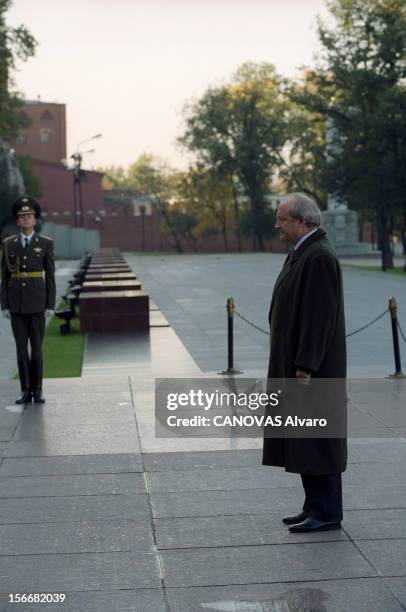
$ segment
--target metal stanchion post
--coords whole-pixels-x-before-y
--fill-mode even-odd
[[[393,297],[389,299],[389,308],[391,320],[392,334],[394,354],[395,366],[395,373],[391,375],[391,377],[402,378],[406,377],[402,371],[400,350],[399,343],[398,329],[397,314],[397,304],[396,299]]]
[[[228,366],[227,370],[219,372],[219,374],[227,374],[232,375],[237,374],[241,374],[242,372],[234,368],[233,359],[233,353],[234,349],[233,342],[233,324],[235,307],[234,298],[227,298],[227,310],[228,332]]]

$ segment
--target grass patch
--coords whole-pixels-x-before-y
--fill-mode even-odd
[[[44,378],[80,377],[81,375],[85,342],[85,337],[80,331],[79,307],[76,307],[77,317],[71,320],[71,333],[67,335],[60,335],[60,324],[63,322],[54,315],[46,328],[43,345],[44,373]],[[57,308],[62,309],[66,304],[62,301]]]
[[[379,272],[383,272],[381,266],[372,265],[374,266],[358,264],[343,264],[347,267],[366,271]],[[404,276],[406,279],[406,274],[403,270],[403,267],[395,267],[391,269],[387,269],[384,273],[400,276]]]

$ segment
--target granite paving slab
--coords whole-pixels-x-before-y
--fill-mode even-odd
[[[343,503],[345,509],[367,509],[406,508],[406,485],[402,483],[394,484],[390,484],[380,483],[375,486],[366,483],[362,485],[346,485],[343,495]]]
[[[250,489],[265,488],[275,488],[292,486],[296,487],[301,483],[299,475],[285,472],[281,469],[270,469],[264,466],[250,468],[244,467],[189,470],[167,470],[163,472],[153,472],[146,474],[151,492],[178,492],[209,490]]]
[[[403,607],[380,578],[360,578],[356,579],[317,580],[309,582],[287,582],[270,584],[235,585],[218,587],[214,586],[181,588],[167,588],[167,595],[171,612],[339,612],[402,612]]]
[[[140,454],[127,454],[80,455],[40,457],[26,457],[5,458],[0,465],[0,476],[37,476],[73,474],[100,474],[138,472],[142,472],[143,468]]]
[[[210,516],[244,514],[263,514],[271,512],[277,512],[289,514],[301,508],[304,500],[302,487],[292,487],[273,489],[236,489],[224,491],[218,490],[175,492],[164,493],[156,492],[151,493],[151,501],[154,517],[158,518],[165,517]],[[378,487],[349,485],[345,487],[343,498],[344,510],[399,508],[406,508],[406,485],[382,485]]]
[[[39,497],[8,499],[3,499],[0,505],[0,524],[59,522],[94,520],[119,520],[124,519],[147,520],[151,517],[146,495],[92,495],[64,497]]]
[[[357,540],[357,545],[371,565],[375,568],[380,575],[385,576],[402,576],[406,578],[406,539],[392,539],[388,540],[381,539],[377,540]]]
[[[163,493],[151,493],[151,502],[154,518],[205,516],[249,514],[263,514],[269,512],[291,513],[303,506],[303,492],[298,488],[290,487],[277,490],[269,489],[214,491]]]
[[[249,515],[234,515],[232,520],[227,516],[154,519],[158,549],[185,548],[222,547],[233,546],[248,546],[266,544],[284,544],[325,541],[338,541],[347,540],[348,536],[341,530],[303,534],[290,533],[286,525],[282,524],[280,514],[270,514],[258,515],[253,514]]]
[[[262,449],[258,449],[215,451],[208,452],[206,451],[146,453],[143,456],[147,472],[183,469],[197,469],[201,468],[214,469],[229,467],[249,467],[261,466],[262,456]],[[406,462],[406,440],[392,440],[388,442],[381,440],[366,440],[361,442],[349,439],[348,446],[348,464],[388,462],[397,465],[399,460]],[[270,468],[270,470],[279,470],[279,468]]]
[[[378,440],[362,438],[348,440],[348,451],[349,461],[357,463],[366,462],[383,462],[387,461],[392,462],[406,462],[406,440],[398,438],[389,441],[381,439]]]
[[[14,441],[10,443],[6,452],[7,457],[41,456],[98,454],[131,453],[141,452],[138,439],[133,432],[117,434],[114,430],[110,432],[105,433],[94,430],[90,427],[86,432],[82,430],[78,432],[75,438],[70,439],[65,437],[62,432],[59,436],[54,435],[51,439],[45,438],[39,438],[34,440]]]
[[[54,393],[50,393],[48,387],[49,382],[47,380],[46,385],[46,395],[49,403],[61,401],[64,403],[69,402],[87,403],[91,397],[92,403],[97,404],[99,402],[108,402],[115,403],[121,401],[131,401],[131,392],[117,389],[116,391],[109,389],[104,392],[100,384],[92,390],[90,387],[88,390],[80,390],[75,391],[75,384],[65,390],[61,389]],[[121,389],[126,388],[122,384]]]
[[[191,375],[198,374],[200,370],[195,361],[174,332],[171,327],[155,327],[150,329],[148,334],[88,334],[82,370],[82,376],[87,379],[93,376],[108,375],[110,371],[117,372],[125,372],[131,375],[140,376],[140,369],[144,368],[148,378],[156,376],[177,376],[181,372],[187,372]]]
[[[360,484],[375,486],[382,484],[398,484],[406,481],[406,464],[403,464],[398,461],[378,461],[380,462],[358,463],[351,463],[343,474],[342,478],[345,485]]]
[[[159,569],[156,557],[152,552],[114,552],[112,553],[58,554],[25,555],[5,556],[0,557],[0,574],[2,578],[2,590],[8,592],[30,593],[39,592],[64,592],[72,590],[133,589],[139,587],[160,587]]]
[[[95,427],[119,424],[135,424],[135,417],[133,408],[129,403],[125,405],[116,406],[109,404],[94,406],[90,406],[66,403],[65,405],[59,404],[52,404],[52,409],[44,410],[37,410],[33,408],[26,409],[17,431],[18,436],[25,435],[26,432],[34,434],[48,431],[52,434],[64,431],[66,427],[84,425]]]
[[[61,612],[164,612],[168,612],[166,607],[162,590],[155,588],[139,588],[132,589],[109,591],[71,591],[66,593],[66,598],[65,602],[57,604],[57,610]],[[16,604],[10,604],[4,603],[1,608],[2,612],[15,612],[16,608]],[[24,612],[38,612],[38,608],[39,604],[26,604],[24,606]],[[46,612],[55,612],[55,604],[50,604],[42,603],[40,609]],[[0,594],[0,604],[7,599],[5,595],[2,599]]]
[[[16,431],[13,440],[14,442],[34,440],[46,440],[52,443],[55,439],[58,440],[62,437],[72,442],[77,442],[99,438],[103,440],[109,439],[112,434],[117,438],[132,435],[136,440],[137,436],[137,432],[134,418],[120,422],[102,422],[97,421],[92,423],[65,424],[61,427],[61,422],[51,423],[47,420],[27,421],[23,418],[22,422]]]
[[[121,372],[121,374],[109,380],[107,386],[102,378],[86,380],[82,377],[72,378],[59,378],[47,379],[46,384],[49,393],[56,396],[66,395],[67,391],[71,396],[83,395],[88,398],[90,393],[96,398],[100,395],[111,396],[115,395],[120,396],[130,396],[129,385],[129,379],[128,374]]]
[[[143,475],[139,473],[131,474],[108,474],[36,476],[0,477],[0,498],[40,497],[102,495],[128,495],[147,492]]]
[[[335,542],[232,547],[173,550],[162,550],[160,554],[162,561],[164,579],[167,586],[177,587],[282,582],[288,575],[290,581],[303,581],[317,579],[337,579],[376,576],[377,573],[359,552],[352,542]]]
[[[15,429],[16,429],[16,424],[15,426],[9,427],[0,427],[0,441],[2,442],[6,442],[10,441],[13,437]]]
[[[150,521],[116,520],[108,521],[82,521],[71,522],[0,525],[0,555],[24,555],[82,553],[126,552],[155,551]]]
[[[185,452],[206,451],[216,451],[246,449],[262,448],[263,443],[262,439],[252,437],[248,438],[236,437],[232,438],[226,437],[222,438],[204,437],[183,437],[171,438],[157,437],[155,433],[155,424],[152,419],[146,421],[142,420],[138,422],[138,428],[141,448],[143,453],[166,452]]]
[[[193,469],[198,469],[202,468],[215,470],[226,467],[236,467],[240,466],[247,467],[253,467],[261,465],[262,451],[258,449],[251,450],[238,450],[216,451],[208,452],[204,451],[188,452],[175,452],[147,453],[143,455],[146,470],[149,472],[158,471]]]
[[[406,581],[404,577],[396,577],[384,578],[385,583],[394,595],[402,604],[404,609],[406,609]]]
[[[352,540],[370,539],[372,540],[406,538],[406,512],[404,508],[388,508],[390,509],[355,510],[347,511],[345,515],[345,531]]]
[[[41,416],[48,419],[59,418],[64,418],[69,419],[72,414],[77,419],[91,415],[95,417],[111,414],[112,421],[118,415],[122,414],[126,415],[130,415],[134,418],[134,411],[131,399],[122,399],[103,397],[90,399],[89,397],[78,400],[72,399],[69,395],[64,399],[60,398],[56,399],[48,399],[47,403],[42,405],[34,404],[28,404],[23,412],[24,420],[29,419],[38,421]]]
[[[19,422],[22,416],[24,408],[23,406],[17,405],[13,401],[13,404],[4,404],[0,409],[0,427],[15,427]],[[0,385],[0,393],[1,391],[1,383]]]

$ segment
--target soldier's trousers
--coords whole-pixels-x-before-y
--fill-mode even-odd
[[[17,361],[23,361],[28,360],[28,342],[30,343],[32,360],[42,360],[42,345],[45,328],[45,312],[27,314],[11,313],[11,325],[16,345],[17,357]]]

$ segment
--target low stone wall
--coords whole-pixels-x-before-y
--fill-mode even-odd
[[[83,257],[86,252],[95,252],[99,250],[100,246],[100,233],[96,230],[91,230],[83,228],[76,228],[69,225],[61,224],[57,224],[50,222],[45,222],[42,227],[41,232],[54,240],[55,256],[60,257],[74,259]]]

